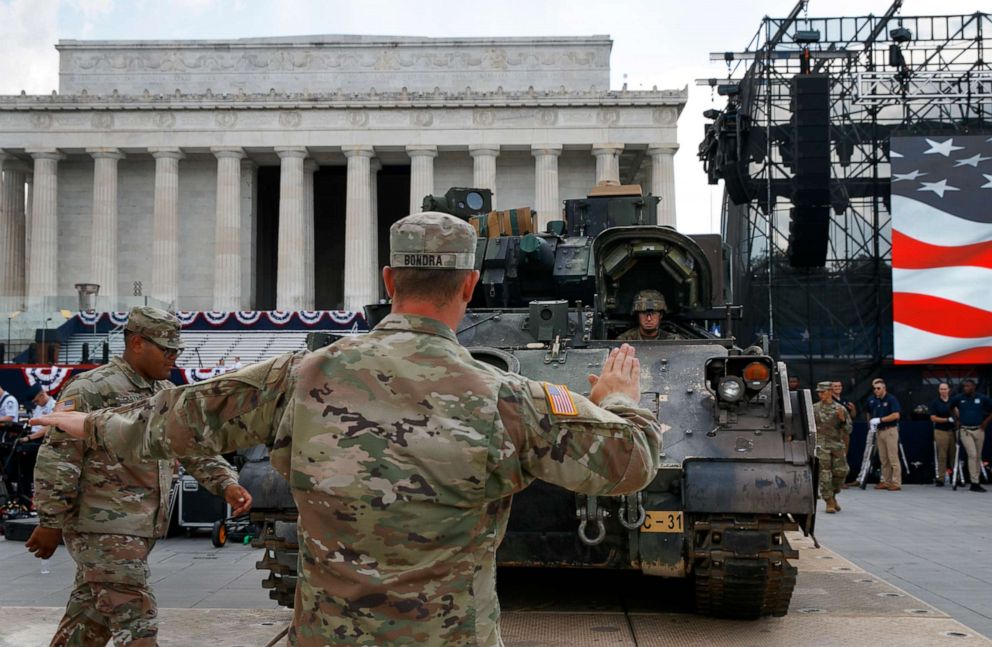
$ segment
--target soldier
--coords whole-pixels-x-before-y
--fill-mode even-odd
[[[49,558],[62,538],[77,566],[75,583],[65,612],[50,645],[104,646],[111,638],[119,645],[138,647],[157,645],[156,601],[149,585],[147,559],[157,537],[162,536],[168,525],[167,513],[172,471],[171,461],[143,459],[122,465],[114,454],[97,447],[88,447],[56,429],[50,433],[38,456],[35,484],[39,525],[25,545],[39,558]],[[181,348],[179,321],[169,313],[152,307],[137,307],[131,310],[124,332],[125,348],[123,356],[76,378],[63,389],[57,410],[86,412],[132,403],[174,386],[166,380]],[[222,494],[239,515],[250,506],[251,496],[238,484],[237,473],[220,457],[183,459],[184,468],[215,494]]]
[[[831,381],[818,382],[817,389],[819,400],[813,407],[817,436],[817,457],[819,461],[819,491],[826,504],[826,513],[838,513],[841,509],[836,500],[836,496],[845,480],[849,470],[844,441],[844,437],[849,434],[852,423],[847,408],[834,401]]]
[[[635,297],[632,308],[632,314],[636,315],[639,326],[629,329],[616,338],[623,341],[638,340],[668,340],[680,338],[676,334],[661,330],[660,325],[664,315],[667,311],[667,305],[663,294],[656,290],[641,290]]]
[[[223,451],[264,443],[272,447],[271,462],[289,481],[299,510],[300,572],[289,642],[296,646],[413,644],[429,646],[501,644],[495,585],[495,553],[506,529],[512,496],[538,478],[587,495],[623,495],[645,488],[658,469],[662,430],[650,412],[640,407],[640,368],[631,346],[610,351],[599,377],[591,376],[588,399],[559,385],[536,382],[475,360],[454,336],[480,275],[474,268],[476,233],[467,223],[442,213],[423,213],[402,218],[390,228],[391,265],[382,270],[393,311],[367,335],[349,337],[316,352],[284,355],[204,382],[161,393],[134,407],[93,414],[56,413],[46,419],[94,446],[111,448],[125,458]]]
[[[832,397],[833,401],[842,405],[848,410],[849,415],[849,419],[844,438],[845,454],[849,452],[851,431],[853,430],[853,418],[855,417],[857,409],[855,404],[843,397],[843,383],[839,380],[832,380],[831,385]],[[841,484],[841,489],[847,489],[849,485],[845,482]]]

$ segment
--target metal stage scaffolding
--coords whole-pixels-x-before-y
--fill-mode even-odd
[[[733,276],[735,300],[745,303],[745,316],[737,335],[746,343],[763,332],[806,385],[830,371],[849,366],[852,384],[875,372],[892,357],[891,254],[888,141],[890,134],[959,134],[992,130],[992,15],[984,13],[947,16],[901,16],[899,0],[882,16],[810,18],[806,2],[799,2],[786,18],[766,18],[744,51],[713,53],[710,60],[726,65],[726,78],[698,80],[729,100],[725,109],[706,112],[713,121],[698,152],[713,184],[724,179],[723,238],[735,250]],[[824,267],[792,267],[788,254],[791,200],[797,163],[792,140],[796,135],[791,79],[800,74],[826,74],[829,78],[829,244]]]

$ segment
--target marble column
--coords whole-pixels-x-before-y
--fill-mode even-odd
[[[492,207],[497,210],[495,193],[496,183],[496,159],[500,152],[499,145],[490,145],[472,145],[468,148],[473,161],[473,188],[482,188],[491,190],[493,194]]]
[[[241,161],[246,155],[240,147],[212,147],[211,151],[217,159],[216,206],[215,217],[214,265],[213,309],[220,311],[236,311],[241,309],[241,276],[240,239],[241,213]]]
[[[276,147],[275,152],[280,156],[280,187],[276,303],[277,309],[294,311],[304,309],[305,303],[305,237],[306,239],[304,188],[304,161],[308,151],[303,147]]]
[[[349,145],[341,148],[347,159],[347,167],[344,302],[344,309],[361,311],[363,306],[376,302],[378,279],[376,275],[377,265],[372,256],[373,240],[375,234],[372,210],[370,160],[374,154],[374,148],[366,145]]]
[[[15,158],[0,153],[0,171],[2,171],[2,184],[0,184],[0,296],[19,297],[24,295],[25,285],[25,170]]]
[[[559,199],[558,159],[563,147],[559,144],[554,145],[538,145],[532,146],[532,154],[535,158],[535,202],[536,218],[535,229],[540,232],[545,231],[546,225],[549,220],[558,220],[562,218],[562,205]]]
[[[304,266],[303,270],[304,274],[303,309],[313,310],[315,301],[315,242],[314,233],[315,223],[314,200],[314,175],[320,166],[313,160],[306,159],[303,166],[303,198],[304,206],[303,210],[304,228],[303,240]]]
[[[155,299],[174,306],[178,306],[179,266],[179,239],[180,235],[179,206],[179,161],[185,156],[179,148],[163,148],[148,149],[155,161],[152,261],[152,275],[151,296]]]
[[[34,161],[34,185],[32,209],[31,260],[27,293],[30,308],[45,308],[44,299],[56,296],[58,285],[58,219],[57,215],[58,195],[58,162],[65,157],[56,149],[28,149]]]
[[[651,159],[651,176],[650,193],[661,198],[657,213],[659,225],[676,226],[674,167],[674,155],[679,149],[679,144],[654,144],[649,147],[647,152]]]
[[[375,289],[374,294],[376,302],[382,296],[382,286],[380,278],[381,274],[381,264],[379,258],[379,225],[378,202],[378,174],[382,167],[380,160],[373,157],[370,161],[370,192],[372,227],[372,250],[371,254],[374,270],[374,278]]]
[[[86,151],[94,158],[90,259],[91,263],[90,282],[100,285],[99,299],[105,304],[107,310],[119,310],[116,304],[118,291],[118,161],[124,157],[120,150],[113,148],[91,148]]]
[[[26,186],[25,190],[26,194],[25,219],[24,228],[24,265],[25,269],[24,274],[24,278],[25,294],[29,283],[29,277],[31,258],[31,240],[32,214],[34,191],[34,177],[32,173],[28,172],[25,178]]]
[[[592,152],[596,160],[596,183],[605,181],[612,182],[619,184],[620,180],[619,175],[619,156],[623,149],[623,144],[617,144],[605,143],[593,145]]]
[[[243,277],[241,288],[241,303],[243,308],[254,309],[257,291],[256,255],[258,234],[257,221],[257,165],[254,161],[244,158],[241,162],[240,178],[241,182],[240,210],[241,222],[241,272]]]
[[[434,194],[434,160],[437,155],[437,147],[432,145],[410,145],[405,148],[411,160],[410,201],[409,214],[422,212],[422,204],[425,196]]]

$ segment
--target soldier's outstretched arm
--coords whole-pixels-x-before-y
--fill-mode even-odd
[[[39,418],[40,423],[55,425],[74,436],[87,438],[87,443],[103,447],[126,462],[182,456],[210,456],[260,444],[273,445],[279,434],[279,425],[294,383],[293,368],[305,353],[283,355],[200,383],[162,391],[150,398],[127,406],[91,413],[81,420],[72,413],[54,414]]]
[[[179,460],[187,473],[191,475],[212,494],[221,495],[229,485],[238,485],[238,478],[237,473],[231,465],[221,456],[211,456],[207,457],[184,457]]]
[[[528,380],[505,383],[498,406],[500,417],[513,448],[501,454],[510,457],[506,466],[515,490],[522,488],[533,478],[539,478],[576,492],[598,495],[615,495],[631,493],[647,487],[660,465],[661,429],[652,413],[638,406],[634,396],[639,394],[639,366],[632,348],[625,345],[622,349],[613,351],[605,363],[603,372],[594,382],[591,398],[600,402],[599,407],[589,399],[558,387]]]

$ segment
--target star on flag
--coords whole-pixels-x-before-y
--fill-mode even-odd
[[[916,190],[919,191],[932,191],[940,197],[943,198],[946,191],[958,191],[961,189],[951,186],[949,186],[946,179],[937,182],[921,182],[922,187]]]
[[[950,138],[944,142],[939,142],[926,138],[926,142],[932,147],[923,153],[926,155],[933,154],[940,154],[948,158],[952,152],[957,150],[961,150],[965,147],[957,146],[953,146],[953,138]]]
[[[927,173],[922,173],[917,169],[907,173],[903,174],[893,173],[891,182],[910,180],[914,180],[920,177],[927,175]]]
[[[985,157],[977,154],[969,158],[959,160],[955,163],[955,167],[958,167],[967,165],[972,167],[977,168],[979,163],[992,159],[992,157]]]

